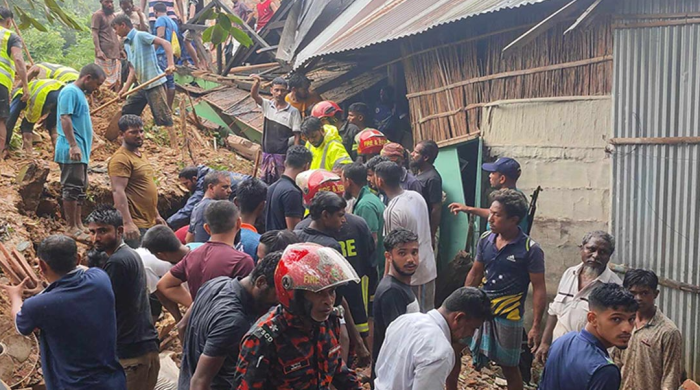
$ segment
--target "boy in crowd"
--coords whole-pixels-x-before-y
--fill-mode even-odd
[[[656,307],[655,300],[658,296],[658,278],[654,272],[640,269],[627,270],[623,283],[624,287],[630,291],[639,305],[636,315],[635,325],[628,348],[614,348],[612,355],[613,359],[620,368],[622,376],[621,390],[631,390],[643,388],[667,390],[674,390],[680,387],[683,375],[683,339],[677,326]]]
[[[604,283],[594,289],[589,298],[590,310],[587,317],[588,323],[581,332],[571,332],[559,338],[552,346],[540,383],[539,390],[556,390],[560,389],[575,390],[619,390],[621,382],[620,370],[609,357],[607,350],[613,346],[624,350],[628,347],[634,326],[638,304],[632,294],[621,286],[614,283]],[[649,383],[644,383],[643,388],[657,389]]]
[[[243,251],[252,257],[254,262],[258,262],[257,249],[260,239],[260,234],[255,226],[265,207],[265,201],[268,189],[264,182],[256,178],[251,178],[241,181],[237,186],[236,191],[237,195],[234,199],[234,204],[239,208],[241,219],[241,232],[240,243]]]

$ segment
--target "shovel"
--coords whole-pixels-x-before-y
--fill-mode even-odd
[[[91,116],[95,114],[107,107],[130,95],[142,90],[147,86],[166,76],[166,72],[161,74],[130,90],[122,96],[118,96],[103,104],[91,112]],[[118,122],[122,115],[120,110],[111,119],[104,136],[110,141],[116,140],[119,134]]]

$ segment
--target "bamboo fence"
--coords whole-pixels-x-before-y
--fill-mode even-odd
[[[606,95],[611,93],[612,81],[612,32],[610,18],[603,18],[586,29],[578,29],[564,36],[564,32],[571,25],[571,21],[565,21],[552,28],[518,51],[503,58],[501,50],[523,33],[537,20],[531,20],[520,29],[512,25],[490,26],[492,30],[501,30],[480,35],[474,34],[474,39],[464,39],[464,33],[455,39],[456,43],[451,45],[438,42],[422,45],[411,40],[402,44],[402,57],[415,140],[432,139],[436,141],[443,141],[479,131],[483,105],[500,100],[568,96]]]

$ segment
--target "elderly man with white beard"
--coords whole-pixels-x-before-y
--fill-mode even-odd
[[[622,281],[607,265],[615,248],[614,238],[605,231],[594,231],[586,234],[583,239],[580,247],[581,263],[566,270],[561,278],[556,295],[548,310],[548,318],[541,343],[536,352],[535,356],[538,361],[544,364],[552,342],[567,333],[573,331],[580,331],[586,325],[589,308],[588,297],[594,288],[602,283],[614,283],[622,285]]]

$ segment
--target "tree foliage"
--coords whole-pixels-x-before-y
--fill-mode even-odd
[[[44,21],[48,22],[49,25],[60,24],[66,27],[77,30],[85,30],[86,28],[73,14],[65,9],[68,4],[63,0],[13,0],[12,10],[19,21],[18,26],[23,30],[31,27],[46,33],[49,29]]]
[[[197,22],[201,23],[207,20],[215,20],[215,23],[204,31],[201,38],[205,42],[210,42],[216,45],[226,42],[231,37],[247,48],[254,42],[246,33],[240,29],[237,25],[243,25],[245,22],[235,15],[222,12],[217,12],[211,7],[208,11],[201,15]]]

